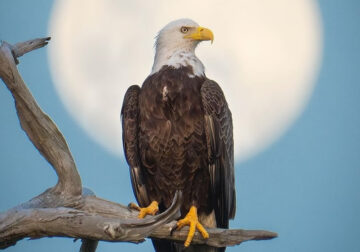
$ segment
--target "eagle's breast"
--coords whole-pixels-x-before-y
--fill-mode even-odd
[[[184,191],[186,205],[191,205],[190,199],[194,200],[194,195],[202,195],[206,202],[208,198],[198,190],[208,190],[208,182],[205,181],[205,188],[199,188],[193,183],[195,177],[200,177],[204,180],[209,180],[209,174],[206,175],[207,169],[207,149],[204,125],[204,113],[201,98],[200,89],[205,77],[189,77],[193,69],[186,67],[174,68],[170,66],[165,66],[158,72],[148,77],[145,81],[141,89],[139,100],[139,107],[140,111],[139,118],[140,127],[139,136],[139,149],[141,156],[141,162],[147,174],[147,180],[150,197],[157,198],[162,197],[164,207],[169,207],[175,190],[180,189]],[[201,205],[208,205],[205,202]]]

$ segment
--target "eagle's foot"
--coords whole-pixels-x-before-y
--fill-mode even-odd
[[[187,225],[189,226],[189,230],[187,238],[184,244],[185,248],[189,246],[194,236],[196,228],[200,232],[204,239],[210,238],[208,233],[200,222],[199,223],[197,212],[197,208],[194,206],[192,206],[189,211],[185,218],[181,219],[177,222],[177,228],[178,230]]]
[[[139,211],[138,218],[142,219],[143,218],[147,215],[155,215],[159,210],[158,206],[158,202],[156,201],[152,201],[152,202],[148,207],[142,208],[138,206],[138,205],[134,203],[130,203],[128,207]]]

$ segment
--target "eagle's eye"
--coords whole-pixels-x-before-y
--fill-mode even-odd
[[[181,27],[180,31],[183,33],[187,33],[189,30],[189,28],[184,26],[182,27]]]

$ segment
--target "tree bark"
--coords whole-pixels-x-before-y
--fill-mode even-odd
[[[0,47],[0,77],[12,94],[21,126],[31,141],[41,154],[53,167],[58,177],[58,181],[55,186],[46,190],[41,194],[28,201],[0,214],[0,248],[3,249],[16,244],[17,241],[27,237],[31,238],[52,237],[52,236],[78,238],[83,241],[80,251],[88,252],[95,251],[99,240],[117,242],[122,241],[139,243],[148,237],[184,242],[187,235],[187,228],[170,233],[175,224],[175,219],[179,217],[179,211],[182,201],[182,194],[179,190],[175,196],[171,207],[164,212],[153,217],[147,217],[141,220],[137,218],[137,212],[125,206],[96,197],[90,190],[82,187],[81,179],[77,170],[74,160],[63,136],[53,121],[40,108],[21,77],[16,66],[19,57],[31,51],[45,46],[51,38],[41,38],[19,43],[13,45],[3,42]],[[205,244],[217,247],[232,246],[248,240],[270,239],[276,237],[276,233],[258,230],[247,230],[207,229],[210,235],[209,239],[204,240],[198,232],[194,235],[193,244]]]

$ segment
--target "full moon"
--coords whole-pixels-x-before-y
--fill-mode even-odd
[[[124,94],[129,86],[135,84],[141,85],[151,71],[154,54],[154,38],[159,30],[169,22],[179,18],[190,18],[213,31],[215,36],[214,44],[203,42],[198,47],[196,53],[205,66],[207,77],[216,81],[223,89],[233,115],[235,151],[236,161],[242,161],[258,153],[280,137],[300,114],[311,95],[321,56],[322,35],[321,20],[316,1],[310,0],[272,0],[192,1],[188,0],[176,1],[136,1],[56,0],[49,25],[52,41],[49,51],[52,77],[58,93],[69,112],[93,139],[115,155],[123,156],[120,112]]]

